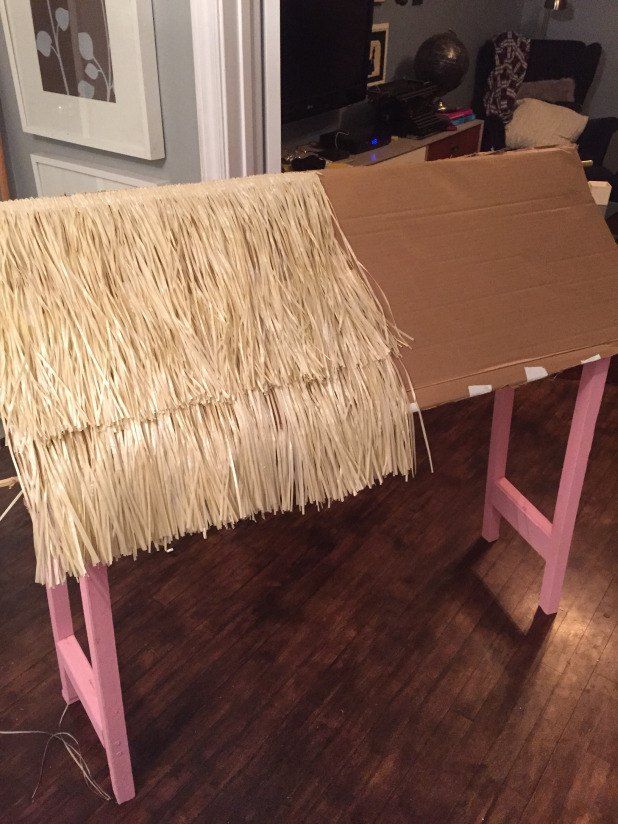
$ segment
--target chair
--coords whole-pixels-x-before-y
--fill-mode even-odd
[[[580,112],[586,97],[593,82],[603,49],[599,43],[586,44],[572,40],[549,40],[533,39],[531,43],[525,81],[535,81],[572,77],[575,82],[574,102],[562,104]],[[593,165],[585,170],[589,180],[605,180],[613,184],[611,200],[618,200],[618,176],[604,167],[604,159],[612,136],[618,129],[618,117],[590,118],[577,143],[581,160],[591,160]],[[494,66],[494,41],[488,41],[480,48],[477,58],[472,107],[476,115],[485,121],[481,151],[505,149],[505,130],[503,122],[495,115],[486,115],[483,99],[489,75]]]

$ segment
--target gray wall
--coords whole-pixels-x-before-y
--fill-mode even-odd
[[[33,152],[157,181],[181,182],[199,180],[200,172],[189,3],[184,0],[153,0],[158,66],[166,152],[166,159],[159,161],[147,161],[81,147],[27,134],[22,131],[4,35],[0,31],[0,101],[2,108],[0,123],[14,196],[22,197],[36,195],[30,156]]]
[[[408,60],[413,59],[420,44],[429,36],[452,28],[466,45],[470,58],[470,68],[460,87],[445,98],[450,105],[469,105],[472,94],[476,54],[484,41],[509,28],[518,29],[521,23],[524,0],[424,0],[424,4],[400,6],[393,0],[374,6],[374,22],[389,22],[389,48],[387,62],[387,80],[392,79],[398,67]],[[290,147],[326,130],[337,128],[340,122],[338,115],[328,115],[290,125],[284,128],[284,145]],[[350,107],[351,111],[343,112],[342,125],[345,129],[346,121],[357,119],[358,107]]]
[[[569,8],[565,12],[549,15],[546,36],[553,39],[567,39],[580,40],[587,43],[598,42],[603,46],[604,53],[594,83],[585,103],[585,112],[593,117],[613,116],[618,117],[618,0],[570,0]],[[542,4],[536,0],[525,0],[522,15],[521,31],[530,36],[542,36],[545,21],[544,14],[540,8]],[[614,170],[618,170],[618,139],[616,135],[606,157],[606,165]]]

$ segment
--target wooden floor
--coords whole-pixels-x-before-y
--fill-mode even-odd
[[[276,823],[399,822],[617,822],[618,579],[616,573],[618,474],[618,384],[606,391],[583,497],[561,611],[553,621],[536,612],[542,563],[508,527],[491,548],[479,539],[490,414],[489,396],[431,411],[426,417],[437,472],[431,477],[424,460],[415,481],[394,480],[323,512],[273,517],[201,539],[185,539],[175,551],[118,562],[110,574],[129,732],[138,791],[136,800],[120,808],[92,796],[58,744],[52,745],[36,800],[29,802],[40,762],[42,739],[0,737],[0,819],[4,822],[239,822]],[[54,729],[62,708],[44,591],[34,584],[30,527],[21,504],[2,524],[0,579],[0,728]],[[577,382],[560,378],[539,382],[517,392],[509,476],[550,516]],[[98,781],[110,789],[102,751],[79,706],[72,706],[64,726],[78,737]],[[9,470],[8,457],[2,454],[0,470]],[[11,497],[3,490],[0,505]]]

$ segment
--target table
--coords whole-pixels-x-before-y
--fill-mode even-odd
[[[558,608],[589,454],[611,357],[618,349],[618,314],[615,309],[617,251],[591,197],[575,151],[552,149],[397,167],[382,166],[382,173],[366,168],[326,171],[322,181],[346,238],[390,302],[398,327],[416,337],[415,345],[403,353],[421,409],[483,393],[495,392],[485,497],[479,529],[486,541],[498,541],[501,520],[509,522],[545,561],[539,604],[544,613],[554,614]],[[135,793],[124,715],[106,566],[91,567],[79,582],[90,653],[90,663],[74,635],[67,584],[48,588],[47,592],[63,696],[67,703],[81,701],[106,752],[114,794],[119,804],[132,798]],[[583,368],[552,520],[545,516],[508,480],[506,467],[515,387],[581,363]]]
[[[421,163],[427,161],[466,156],[480,151],[483,128],[483,120],[473,120],[456,127],[456,131],[445,131],[422,138],[400,138],[394,137],[389,144],[371,151],[352,156],[347,162],[350,166],[367,166],[386,163],[390,166],[395,165]]]

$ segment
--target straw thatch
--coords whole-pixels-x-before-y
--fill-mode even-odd
[[[168,543],[182,534],[228,525],[255,514],[340,499],[392,473],[407,474],[414,469],[414,443],[406,390],[395,358],[400,341],[335,223],[318,175],[267,176],[213,183],[14,202],[0,206],[0,407],[33,523],[38,582],[53,584],[84,573],[87,565]]]

